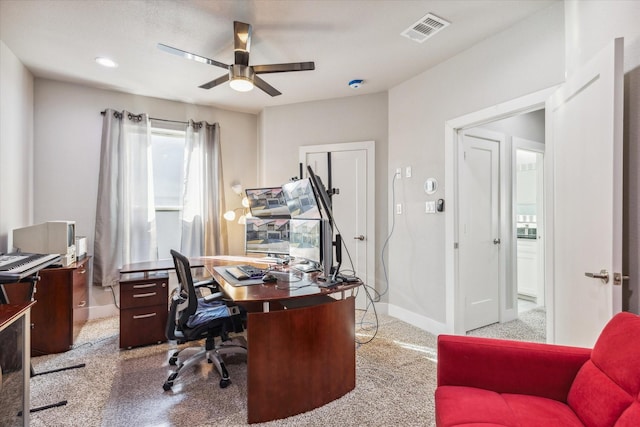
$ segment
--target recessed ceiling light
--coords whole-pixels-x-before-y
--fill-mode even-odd
[[[103,57],[96,57],[95,60],[99,65],[110,68],[114,68],[118,67],[118,64],[114,61],[109,58]]]

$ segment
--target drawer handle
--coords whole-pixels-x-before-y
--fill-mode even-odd
[[[79,275],[80,274],[84,274],[86,273],[86,269],[81,269],[83,270],[78,270]]]
[[[86,306],[86,301],[80,301],[80,304],[79,302],[78,307],[82,307]]]
[[[133,285],[133,288],[136,289],[147,288],[151,287],[155,287],[156,285],[156,283],[148,283],[150,284],[145,284]]]
[[[148,313],[150,314],[139,315],[135,315],[134,314],[133,319],[139,319],[148,318],[156,316],[157,313]]]
[[[139,294],[135,294],[134,293],[133,298],[138,298],[151,297],[156,295],[158,293],[154,292],[149,292],[151,293]]]

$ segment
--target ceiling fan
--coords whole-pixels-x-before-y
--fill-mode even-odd
[[[250,24],[234,21],[234,63],[230,65],[163,44],[159,43],[158,48],[166,52],[184,57],[199,62],[227,69],[227,74],[199,86],[204,89],[209,89],[230,80],[230,85],[234,90],[245,92],[253,89],[254,85],[270,95],[275,96],[282,95],[279,91],[259,77],[258,74],[277,73],[284,72],[314,70],[315,66],[314,62],[307,62],[257,65],[249,65],[249,57],[252,34],[252,28]]]

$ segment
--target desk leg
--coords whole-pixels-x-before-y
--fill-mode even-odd
[[[30,332],[30,309],[28,309],[22,317],[23,339],[23,346],[22,350],[23,358],[22,362],[23,384],[23,405],[22,409],[23,425],[28,427],[30,423],[30,382],[31,372],[30,349],[31,345]]]

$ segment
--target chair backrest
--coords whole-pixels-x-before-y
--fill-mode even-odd
[[[176,323],[179,329],[183,327],[192,315],[195,314],[198,306],[198,299],[195,289],[189,261],[187,257],[172,249],[170,252],[173,258],[178,280],[178,294],[182,297],[183,301],[178,304],[176,310],[177,314]]]
[[[590,360],[585,363],[576,376],[568,395],[568,404],[586,426],[606,426],[627,427],[640,425],[640,316],[624,312],[613,317],[602,331],[592,351]]]

